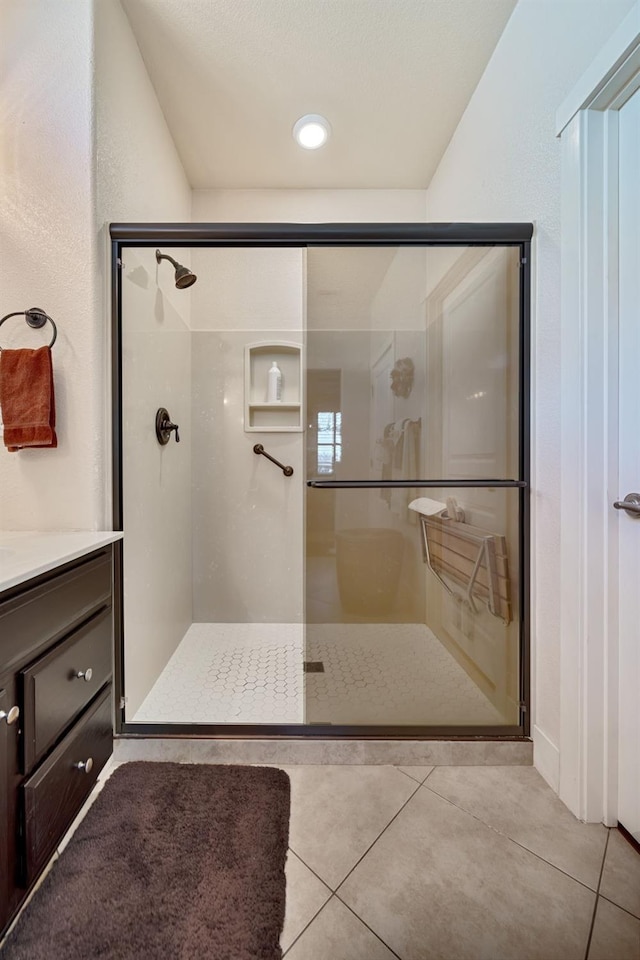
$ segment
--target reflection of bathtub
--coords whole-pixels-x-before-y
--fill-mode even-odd
[[[369,617],[384,615],[390,612],[394,605],[401,571],[404,548],[404,538],[401,533],[389,527],[347,529],[336,532],[336,547],[337,575],[340,598],[343,608],[349,613]]]

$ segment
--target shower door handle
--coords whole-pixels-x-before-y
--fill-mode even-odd
[[[431,489],[444,488],[518,488],[524,489],[528,487],[527,481],[506,479],[480,479],[476,480],[462,479],[446,480],[439,479],[435,480],[402,480],[398,481],[384,480],[344,480],[340,481],[318,480],[307,480],[307,486],[312,488],[325,489],[345,489],[360,488],[364,489],[423,488]]]

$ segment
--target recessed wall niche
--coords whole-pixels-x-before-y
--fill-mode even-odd
[[[261,342],[248,343],[245,348],[245,409],[244,426],[245,432],[301,432],[303,428],[303,368],[302,345],[284,341]],[[269,399],[268,382],[269,371],[275,361],[282,375],[281,394],[278,400]]]

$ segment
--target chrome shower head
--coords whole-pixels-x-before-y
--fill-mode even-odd
[[[167,259],[173,264],[175,271],[175,284],[177,289],[184,289],[194,284],[198,277],[186,267],[180,264],[170,256],[162,253],[158,248],[156,251],[156,260],[159,264],[162,259]]]

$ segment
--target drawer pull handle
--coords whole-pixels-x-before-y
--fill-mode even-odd
[[[74,766],[76,769],[87,774],[91,772],[93,765],[93,760],[90,756],[86,761],[80,761],[75,763]]]
[[[0,721],[5,720],[8,725],[15,723],[19,717],[20,711],[18,706],[12,706],[8,712],[0,711]]]
[[[88,667],[85,671],[77,671],[74,676],[75,678],[79,679],[83,679],[87,682],[90,682],[92,678],[92,668]]]

